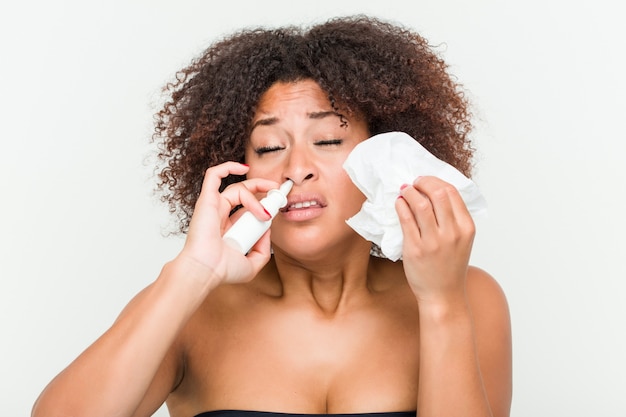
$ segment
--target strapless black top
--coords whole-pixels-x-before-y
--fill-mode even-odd
[[[286,413],[272,412],[241,410],[215,410],[217,411],[202,412],[194,417],[416,417],[416,411],[400,412],[386,412],[364,413],[323,414]]]

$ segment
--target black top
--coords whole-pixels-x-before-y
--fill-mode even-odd
[[[416,411],[400,412],[386,412],[364,413],[353,413],[331,414],[315,414],[293,413],[268,412],[262,411],[235,410],[215,410],[217,411],[202,412],[194,417],[416,417]]]

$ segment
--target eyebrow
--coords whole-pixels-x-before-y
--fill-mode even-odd
[[[308,117],[311,119],[322,119],[329,116],[335,116],[340,117],[339,113],[335,111],[329,110],[331,111],[326,111],[314,112],[308,113]]]
[[[306,113],[309,119],[318,120],[323,119],[329,116],[334,116],[341,117],[341,115],[335,111],[331,110],[327,111],[323,111]],[[254,130],[258,126],[270,126],[278,123],[279,119],[276,117],[269,117],[267,118],[263,118],[256,121],[252,126],[250,131]]]

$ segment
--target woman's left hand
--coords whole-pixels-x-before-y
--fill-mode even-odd
[[[475,225],[458,191],[454,186],[436,177],[417,177],[413,183],[403,187],[395,204],[404,236],[403,245],[403,264],[408,281],[418,301],[435,302],[445,301],[451,297],[465,297],[465,282],[475,230]]]

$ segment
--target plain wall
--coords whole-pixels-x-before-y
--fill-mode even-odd
[[[624,175],[621,166],[626,150],[624,119],[626,28],[610,2],[445,0],[421,1],[269,1],[225,2],[219,7],[208,1],[37,1],[0,5],[0,99],[1,141],[0,327],[1,341],[0,415],[27,416],[34,400],[47,383],[110,325],[130,298],[157,276],[163,263],[174,257],[182,244],[181,238],[162,236],[172,225],[165,207],[154,197],[149,140],[162,85],[212,41],[241,27],[311,23],[336,15],[367,13],[404,24],[421,32],[442,53],[454,75],[466,86],[476,119],[475,144],[478,150],[475,179],[489,202],[490,217],[479,222],[472,262],[493,274],[505,289],[510,303],[514,335],[514,389],[512,416],[626,416],[626,325],[626,291]]]

